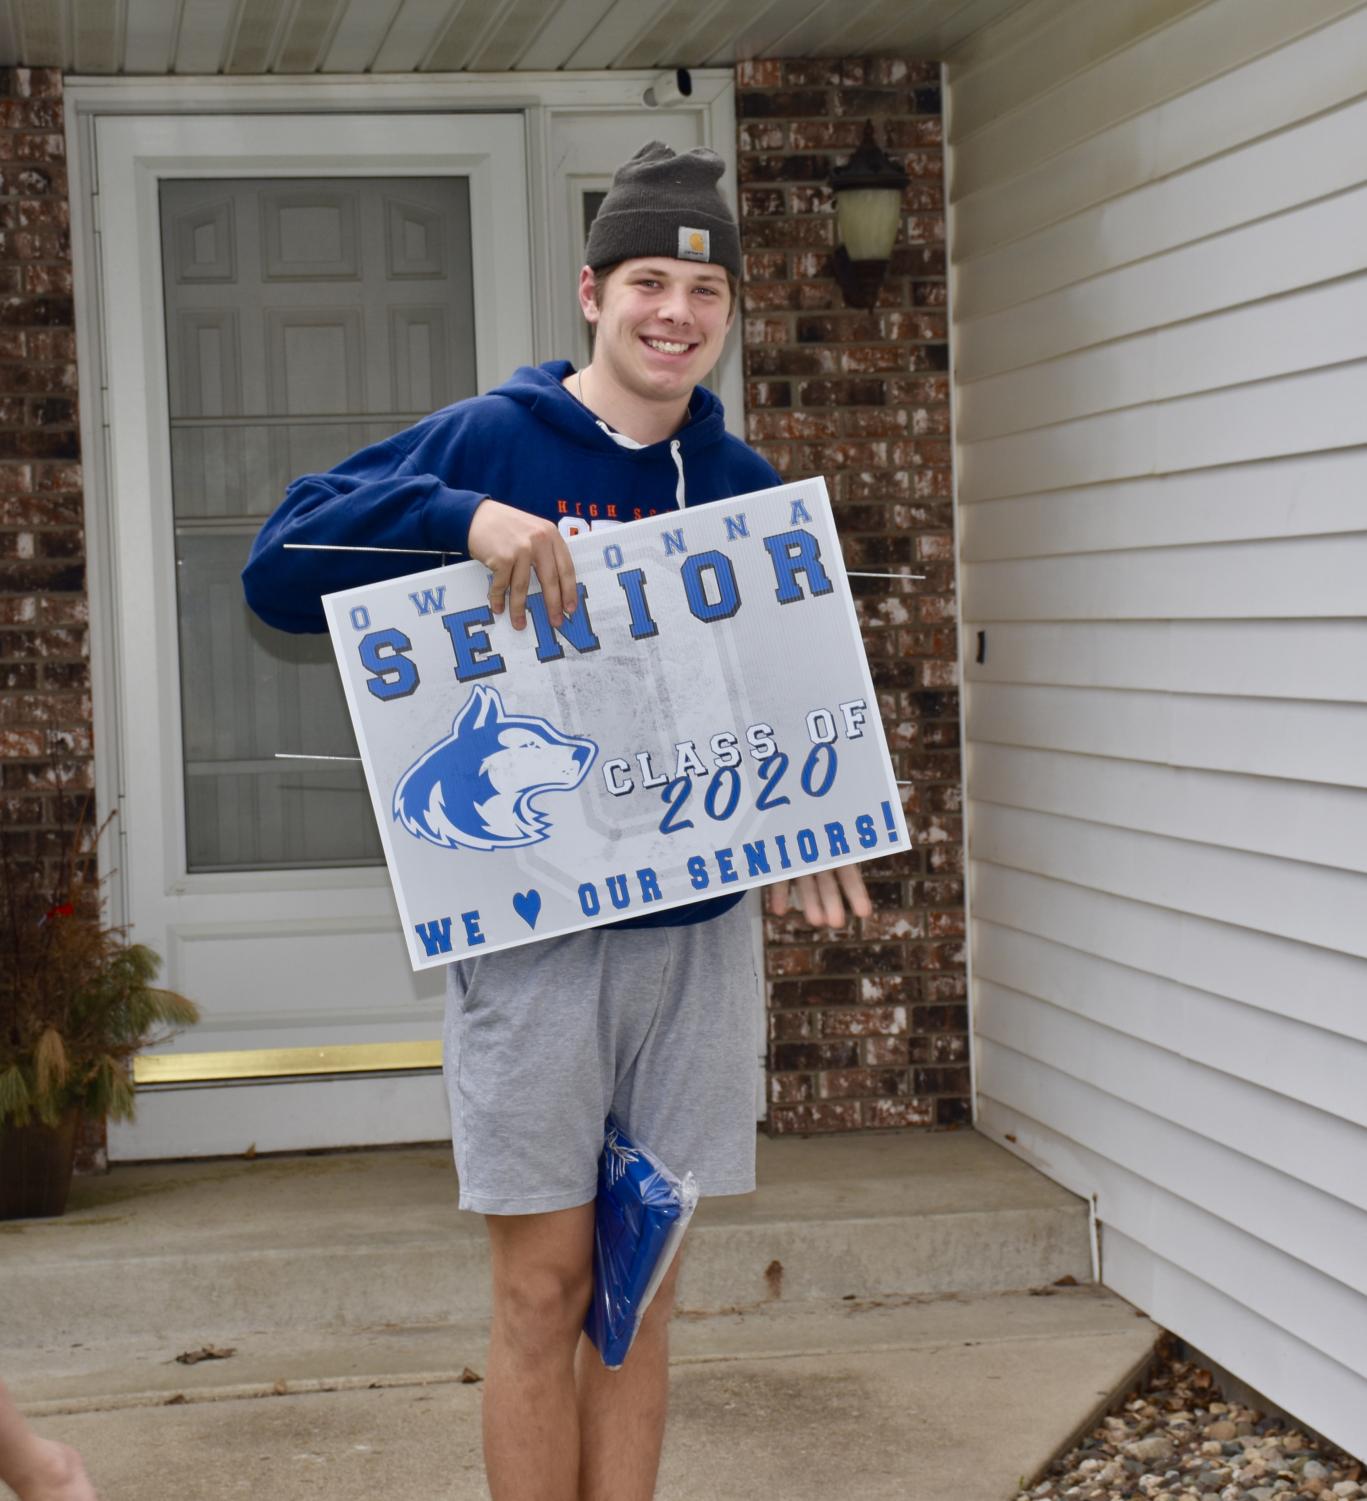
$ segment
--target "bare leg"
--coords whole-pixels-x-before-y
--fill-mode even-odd
[[[580,1443],[574,1372],[574,1353],[591,1295],[594,1206],[590,1204],[540,1215],[486,1215],[493,1262],[493,1316],[484,1394],[483,1423],[486,1473],[493,1501],[576,1501]]]
[[[0,1481],[13,1489],[21,1501],[97,1501],[96,1494],[87,1476],[79,1455],[70,1447],[36,1436],[26,1424],[5,1387],[0,1382]]]
[[[577,1359],[580,1437],[579,1501],[650,1501],[654,1494],[665,1426],[668,1388],[668,1328],[673,1309],[679,1254],[646,1312],[627,1359],[619,1371],[608,1371],[588,1339],[581,1341]]]

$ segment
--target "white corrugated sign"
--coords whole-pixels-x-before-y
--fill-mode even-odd
[[[488,608],[488,570],[472,561],[330,595],[324,601],[412,963],[418,969],[905,849],[908,836],[823,480],[813,479],[630,524],[594,528],[569,542],[579,582],[579,608],[557,632],[535,593],[523,632]]]

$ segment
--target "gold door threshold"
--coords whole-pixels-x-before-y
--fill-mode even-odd
[[[138,1086],[346,1074],[440,1069],[442,1060],[442,1043],[438,1040],[202,1052],[189,1052],[135,1057],[133,1067],[134,1083]]]

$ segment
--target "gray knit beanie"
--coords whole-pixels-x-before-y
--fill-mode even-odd
[[[611,188],[591,225],[585,255],[587,265],[596,271],[636,257],[657,256],[718,264],[739,278],[741,271],[740,239],[736,222],[717,185],[725,166],[719,154],[702,146],[678,155],[661,141],[650,141],[616,171]]]

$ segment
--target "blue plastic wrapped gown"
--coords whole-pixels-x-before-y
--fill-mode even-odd
[[[593,1297],[584,1327],[608,1369],[619,1369],[625,1360],[642,1317],[670,1265],[698,1199],[697,1183],[690,1171],[681,1180],[645,1147],[632,1141],[610,1116],[600,1161],[595,1213],[594,1273]]]

